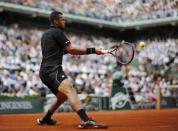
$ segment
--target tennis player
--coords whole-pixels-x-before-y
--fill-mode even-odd
[[[62,62],[63,56],[66,52],[73,55],[85,55],[94,54],[101,55],[105,54],[99,49],[95,48],[78,48],[74,47],[71,43],[66,37],[63,31],[65,27],[65,19],[62,13],[57,11],[55,11],[50,14],[49,19],[51,24],[50,28],[46,31],[44,33],[41,39],[42,55],[43,56],[41,65],[40,70],[40,77],[43,83],[50,89],[52,93],[54,93],[57,98],[57,99],[52,105],[46,114],[41,118],[37,119],[37,123],[41,125],[45,124],[50,125],[55,125],[56,121],[51,118],[54,113],[59,106],[65,101],[68,99],[73,110],[77,113],[81,120],[81,121],[78,126],[78,128],[107,128],[107,126],[103,124],[99,123],[98,123],[92,119],[87,115],[85,110],[82,104],[77,95],[76,91],[73,86],[73,83],[69,80],[67,76],[64,72],[62,68]]]

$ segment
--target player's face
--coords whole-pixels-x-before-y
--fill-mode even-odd
[[[64,16],[60,16],[58,20],[58,27],[64,29],[65,27],[65,21],[66,23]]]

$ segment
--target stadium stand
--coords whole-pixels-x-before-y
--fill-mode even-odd
[[[40,81],[38,74],[40,63],[41,58],[40,41],[41,36],[44,29],[38,29],[37,27],[31,28],[23,27],[19,27],[18,23],[15,23],[10,26],[0,25],[0,54],[1,58],[0,65],[0,94],[6,93],[17,96],[32,95],[37,94],[42,95],[44,90],[44,85]],[[137,53],[134,62],[128,66],[122,66],[121,70],[123,77],[123,83],[132,89],[135,94],[136,101],[143,101],[148,100],[155,101],[156,97],[155,86],[158,80],[161,88],[162,96],[170,96],[177,95],[166,87],[173,84],[178,84],[177,77],[169,77],[169,74],[175,70],[178,64],[178,42],[177,38],[168,38],[160,39],[156,38],[154,39],[145,39],[146,47],[141,51],[138,47],[136,51]],[[64,70],[70,75],[72,80],[73,80],[78,91],[80,93],[94,94],[100,96],[109,96],[111,92],[112,77],[113,65],[115,65],[114,60],[111,56],[97,56],[93,55],[89,56],[77,56],[65,55],[64,60]],[[107,49],[110,46],[115,44],[115,40],[111,37],[109,38],[101,36],[97,36],[89,34],[78,34],[71,32],[69,33],[67,32],[68,37],[75,46],[85,47],[89,46],[94,45],[98,47]],[[47,95],[50,92],[46,91]]]
[[[149,27],[151,25],[146,25],[147,20],[151,20],[150,23],[153,23],[153,26],[165,24],[166,25],[171,25],[171,29],[175,27],[178,20],[178,0],[123,0],[94,0],[90,1],[86,0],[1,0],[1,2],[14,3],[13,6],[9,5],[4,6],[0,5],[3,11],[8,15],[13,12],[21,12],[25,9],[24,14],[32,15],[32,19],[38,17],[39,19],[43,17],[53,10],[59,10],[72,16],[84,16],[84,19],[88,18],[93,18],[100,22],[98,25],[94,21],[93,24],[101,29],[102,27],[110,28],[107,24],[103,27],[102,20],[110,22],[111,26],[113,26],[114,31],[120,30],[122,33],[127,29],[139,29],[137,25],[131,25],[135,22],[139,22],[144,26]],[[39,95],[41,96],[50,95],[49,90],[41,82],[38,75],[41,58],[40,39],[43,32],[46,28],[31,27],[23,25],[18,18],[14,24],[11,20],[15,18],[7,18],[3,16],[1,19],[0,28],[0,55],[1,59],[0,64],[0,94],[3,95],[3,94],[12,96],[23,97],[27,95]],[[129,40],[137,43],[142,39],[146,44],[145,48],[143,49],[136,48],[136,55],[132,64],[125,66],[118,65],[119,71],[116,67],[116,70],[121,72],[123,78],[122,81],[126,87],[128,87],[134,98],[137,103],[145,101],[156,102],[156,87],[159,86],[161,90],[161,96],[170,97],[168,96],[178,97],[177,92],[174,92],[170,87],[178,85],[178,39],[177,35],[172,36],[169,31],[162,30],[162,32],[166,32],[163,37],[159,37],[159,32],[153,31],[156,35],[152,35],[145,37],[135,37],[133,34]],[[113,57],[109,56],[97,56],[93,55],[87,56],[78,56],[64,55],[64,69],[71,78],[79,94],[87,94],[104,97],[105,96],[110,96],[112,84],[112,77],[116,63]],[[84,31],[78,32],[68,31],[66,33],[72,43],[80,47],[87,47],[92,45],[97,47],[106,49],[116,43],[117,39],[113,38],[113,34],[107,37],[100,34],[103,31],[98,31],[99,35],[92,34]],[[70,25],[73,22],[80,23],[81,18],[74,20],[70,19],[66,23]],[[169,18],[168,22],[162,22],[162,18]],[[38,15],[40,10],[43,10],[42,15]],[[129,27],[126,22],[130,23],[132,28],[127,28]],[[26,7],[32,7],[38,10],[38,11],[31,9]],[[23,5],[25,8],[20,7],[15,5]],[[155,22],[152,21],[161,19],[159,22]],[[89,19],[86,23],[93,22]],[[33,11],[28,13],[28,9]],[[143,36],[148,34],[143,32]],[[176,17],[175,21],[171,20]]]
[[[3,0],[1,1],[9,2],[42,9],[45,10],[59,10],[70,14],[89,17],[99,19],[121,23],[131,21],[131,22],[135,21],[139,21],[152,19],[156,19],[168,17],[177,17],[178,15],[178,5],[177,0],[136,0],[138,1],[132,0],[103,0],[105,1],[99,0],[93,0],[91,1],[85,0],[37,0],[39,1],[34,0]]]

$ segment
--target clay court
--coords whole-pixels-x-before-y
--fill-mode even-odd
[[[178,129],[178,109],[165,109],[160,111],[156,110],[144,110],[116,111],[107,111],[89,112],[88,114],[97,121],[107,124],[110,127],[107,129],[84,129],[85,130],[101,130],[106,131],[104,130],[111,131],[164,131],[177,131]],[[77,131],[82,130],[82,129],[77,129],[77,125],[79,121],[78,116],[74,113],[57,113],[54,115],[54,119],[58,120],[58,121],[57,125],[53,126],[40,126],[36,124],[36,119],[42,115],[41,113],[36,113],[34,114],[1,114],[0,117],[0,131],[54,131]]]

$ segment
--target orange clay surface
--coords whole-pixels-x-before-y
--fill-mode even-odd
[[[36,124],[36,120],[37,118],[42,116],[43,114],[42,113],[26,114],[0,114],[0,131],[78,131],[85,130],[90,131],[88,130],[95,131],[178,131],[178,109],[166,109],[162,110],[141,110],[119,111],[106,111],[88,112],[89,115],[94,119],[99,122],[107,124],[110,127],[107,129],[78,129],[77,126],[79,119],[77,115],[73,112],[67,113],[57,113],[52,117],[57,120],[57,125],[53,126],[49,126],[45,125],[44,126],[40,126]]]

